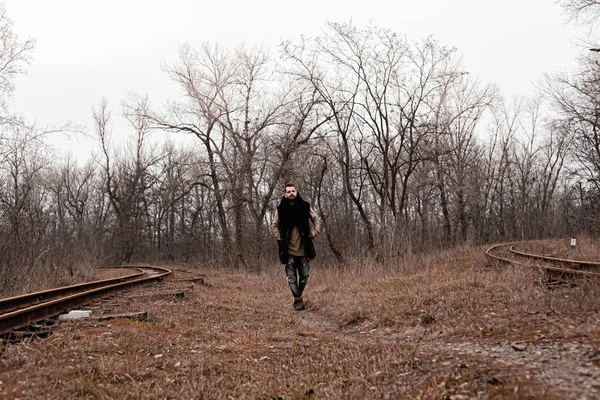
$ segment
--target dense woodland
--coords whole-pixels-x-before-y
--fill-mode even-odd
[[[44,140],[49,128],[35,127],[10,111],[15,77],[25,72],[34,55],[35,40],[18,38],[3,8],[0,17],[0,286],[0,292],[26,273],[57,268],[74,274],[80,264],[107,265],[132,262],[187,262],[202,266],[215,265],[255,270],[278,263],[270,227],[273,210],[282,195],[285,182],[291,181],[318,212],[324,229],[317,243],[320,265],[339,265],[356,259],[387,263],[408,253],[431,251],[457,245],[599,233],[600,222],[600,53],[582,49],[578,70],[541,77],[536,96],[506,100],[495,86],[479,81],[462,65],[459,51],[432,38],[418,42],[380,26],[328,22],[321,36],[283,44],[277,49],[239,47],[231,50],[209,42],[197,48],[181,46],[178,58],[163,68],[181,92],[168,106],[157,107],[145,96],[132,97],[121,106],[110,98],[92,106],[97,152],[86,164],[59,158]],[[573,22],[594,26],[600,14],[600,1],[567,0],[560,2]],[[128,129],[113,129],[121,118],[127,121]],[[600,47],[598,38],[590,37],[590,47]]]

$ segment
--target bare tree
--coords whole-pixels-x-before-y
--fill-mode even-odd
[[[495,105],[488,128],[489,134],[489,140],[483,148],[483,159],[479,168],[484,172],[477,188],[479,209],[477,213],[479,217],[475,223],[481,230],[482,240],[486,242],[511,238],[514,233],[513,227],[515,220],[513,213],[512,203],[514,198],[512,186],[513,164],[512,154],[515,143],[514,139],[519,129],[519,118],[522,106],[522,99],[516,99],[509,106],[505,102]]]
[[[600,0],[559,0],[555,2],[565,9],[570,19],[574,20],[579,23],[586,25],[594,25],[600,17]]]
[[[73,240],[80,248],[88,249],[92,246],[91,237],[93,230],[93,225],[91,221],[91,204],[94,200],[94,187],[97,183],[97,176],[96,172],[97,162],[90,159],[83,167],[79,167],[73,157],[69,156],[62,165],[58,165],[50,177],[50,189],[53,193],[57,220],[57,236],[66,241]]]
[[[2,239],[0,243],[0,265],[1,271],[4,276],[4,286],[1,290],[13,289],[11,281],[21,274],[26,274],[41,265],[35,262],[45,253],[53,248],[55,243],[47,243],[45,233],[49,226],[49,216],[44,213],[44,209],[47,203],[47,192],[43,184],[47,167],[49,163],[48,148],[37,133],[31,129],[19,126],[12,126],[9,132],[5,127],[0,145],[0,154],[4,155],[0,163],[0,228],[3,232]]]
[[[367,236],[367,249],[371,252],[375,250],[375,233],[367,210],[363,205],[362,200],[364,177],[360,169],[360,156],[353,152],[353,137],[356,133],[353,116],[359,95],[360,77],[353,66],[338,62],[336,49],[342,48],[345,44],[343,38],[338,35],[337,30],[344,27],[329,23],[331,32],[323,37],[311,42],[304,40],[299,44],[285,43],[283,48],[286,59],[290,62],[289,73],[313,87],[323,105],[324,112],[332,116],[329,127],[337,134],[336,142],[332,144],[337,161],[340,166],[344,184],[344,190],[351,199],[353,204],[356,208],[365,227]],[[333,63],[339,68],[328,68],[329,63]],[[347,223],[347,217],[343,223]]]
[[[347,24],[329,23],[327,32],[313,41],[306,40],[296,46],[288,42],[284,47],[284,52],[291,64],[291,73],[310,83],[319,94],[324,108],[334,116],[329,126],[337,135],[337,142],[328,141],[331,152],[339,161],[346,191],[360,215],[367,232],[367,247],[374,250],[380,258],[384,255],[394,255],[411,245],[403,241],[405,233],[410,231],[405,224],[413,175],[421,163],[438,160],[438,184],[445,208],[448,238],[450,235],[450,216],[444,180],[444,167],[433,149],[438,142],[438,151],[449,151],[447,146],[442,150],[440,139],[447,130],[460,124],[468,125],[472,135],[478,120],[477,114],[489,103],[490,89],[476,99],[477,95],[462,104],[456,100],[464,109],[454,109],[449,105],[460,90],[458,84],[463,74],[454,50],[440,45],[432,38],[416,44],[409,44],[403,37],[383,28],[369,26],[360,28]],[[463,212],[463,227],[468,223]]]
[[[160,158],[147,144],[150,131],[148,121],[143,115],[128,112],[131,106],[126,105],[124,114],[134,132],[132,145],[127,148],[131,152],[120,155],[115,154],[111,142],[112,138],[111,125],[111,113],[106,100],[102,100],[94,110],[93,116],[96,123],[96,132],[98,136],[104,158],[103,163],[103,170],[106,194],[114,212],[115,224],[113,232],[115,248],[115,259],[116,263],[130,262],[134,252],[139,251],[139,247],[144,240],[144,228],[146,221],[148,204],[146,199],[148,189],[154,184],[150,169]],[[140,103],[147,106],[147,101],[143,98]]]
[[[538,192],[537,197],[540,218],[537,221],[538,230],[537,235],[540,237],[547,237],[548,234],[571,234],[571,232],[565,231],[555,231],[551,228],[556,225],[554,215],[551,213],[557,190],[562,178],[562,182],[566,182],[563,171],[569,153],[571,149],[571,140],[572,136],[569,128],[554,121],[550,121],[548,129],[548,133],[541,144],[539,181],[536,187]],[[534,227],[537,224],[533,222]]]
[[[0,2],[0,124],[10,124],[19,123],[16,117],[10,114],[8,102],[15,90],[15,79],[20,75],[26,73],[26,68],[30,63],[32,59],[32,52],[35,47],[35,40],[31,38],[22,40],[14,33],[12,20],[7,15],[5,5]]]
[[[431,158],[436,170],[436,185],[438,189],[440,198],[440,207],[442,212],[445,244],[455,244],[457,239],[463,242],[467,240],[467,229],[473,218],[472,214],[473,210],[474,200],[469,198],[470,184],[474,179],[474,174],[478,174],[478,159],[479,155],[476,139],[476,130],[486,111],[490,109],[497,97],[495,88],[489,85],[483,86],[477,81],[471,80],[468,74],[459,70],[451,74],[445,85],[441,87],[435,114],[435,124],[438,133],[434,136]]]
[[[271,208],[273,194],[281,179],[285,178],[289,162],[299,147],[305,145],[323,121],[315,112],[315,95],[304,86],[284,79],[277,81],[274,77],[275,72],[268,53],[262,48],[248,49],[240,46],[233,53],[221,47],[204,44],[198,51],[183,45],[178,63],[164,67],[168,74],[184,91],[184,100],[172,104],[166,114],[160,115],[149,110],[137,109],[152,120],[155,128],[176,132],[190,133],[200,140],[202,147],[201,161],[205,169],[206,187],[212,191],[217,211],[219,231],[214,234],[222,243],[227,264],[248,267],[247,257],[254,259],[262,252],[262,244],[268,231],[264,229],[268,212]]]
[[[596,187],[596,191],[600,189],[600,58],[593,56],[583,59],[579,74],[571,76],[563,74],[552,77],[547,76],[545,82],[544,89],[564,119],[563,124],[567,124],[575,133],[575,151],[574,155],[580,167],[579,173]]]

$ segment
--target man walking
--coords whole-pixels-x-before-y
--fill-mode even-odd
[[[320,229],[320,222],[318,216],[310,206],[308,202],[304,201],[297,192],[294,184],[288,183],[285,187],[285,194],[276,210],[273,222],[273,232],[278,242],[280,262],[285,265],[287,280],[294,298],[294,309],[299,311],[304,309],[302,294],[308,282],[310,267],[310,260],[315,258],[316,254],[313,241]],[[314,229],[310,230],[309,219],[312,223]]]

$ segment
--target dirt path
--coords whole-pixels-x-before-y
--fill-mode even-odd
[[[338,341],[357,340],[376,342],[385,347],[395,343],[414,344],[415,348],[431,354],[441,353],[460,359],[467,357],[482,363],[503,366],[511,370],[520,370],[525,379],[533,384],[537,382],[547,385],[548,396],[553,394],[576,399],[600,399],[600,370],[599,366],[600,354],[592,343],[573,341],[547,340],[543,336],[530,343],[524,342],[504,342],[496,344],[490,344],[474,342],[430,341],[424,338],[414,341],[407,337],[410,330],[400,333],[390,329],[377,329],[369,327],[368,323],[354,329],[342,329],[316,312],[310,310],[298,316],[304,324],[312,329],[336,333]],[[506,383],[493,377],[489,381],[497,383]],[[461,368],[468,368],[468,364],[462,364]],[[515,394],[519,393],[516,386]],[[451,363],[445,362],[446,367]],[[452,398],[461,398],[456,395]]]

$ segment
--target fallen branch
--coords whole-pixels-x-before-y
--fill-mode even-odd
[[[204,284],[204,277],[193,277],[191,278],[175,279],[171,281],[173,282],[187,282]]]
[[[185,295],[185,291],[179,290],[172,290],[174,291],[156,292],[152,292],[146,293],[127,296],[125,297],[128,299],[142,298],[149,297],[170,297],[183,298]]]
[[[122,318],[131,319],[139,322],[144,321],[147,319],[147,312],[132,312],[134,313],[129,313],[109,315],[100,316],[93,318],[99,321],[102,321],[115,319]]]

